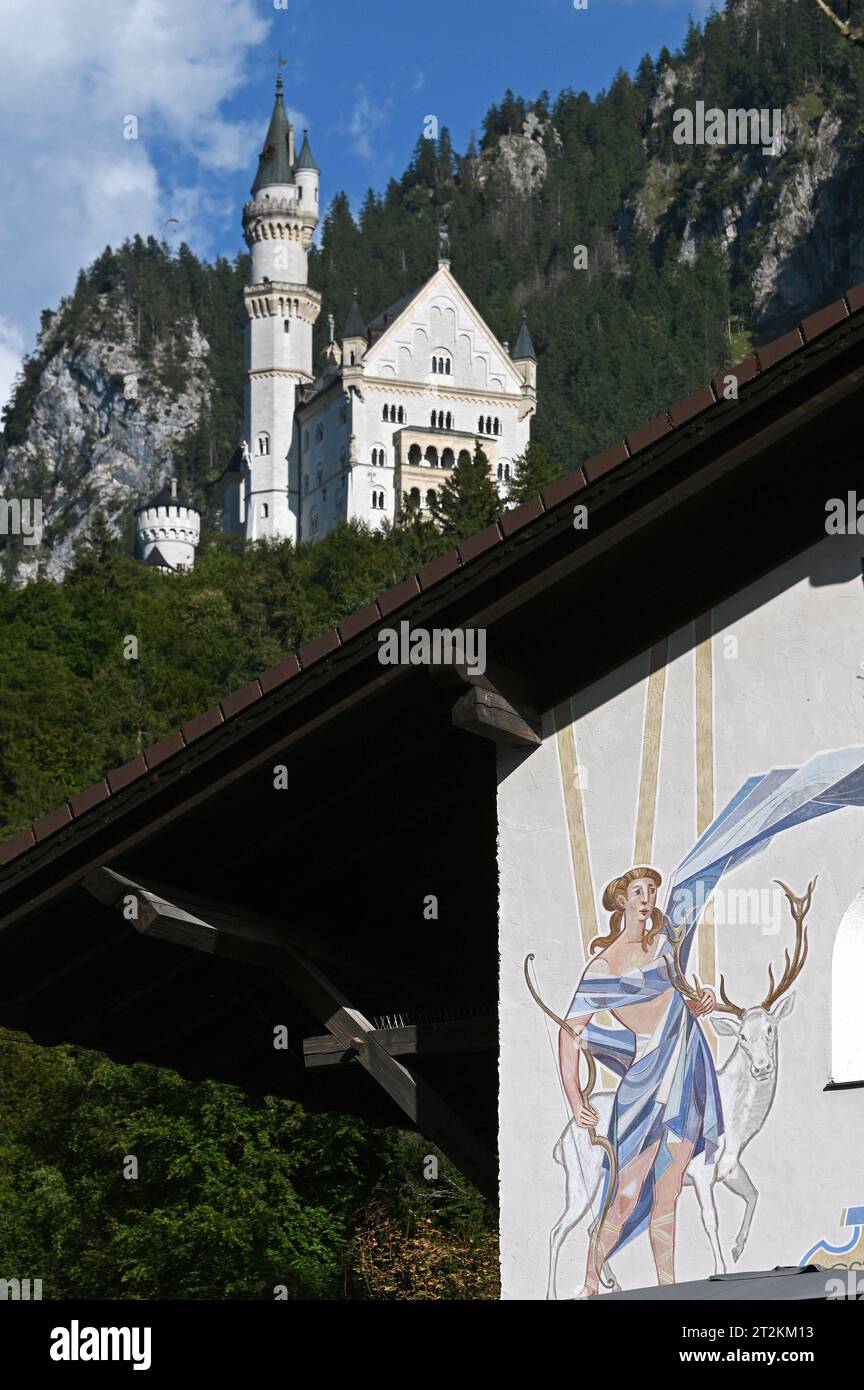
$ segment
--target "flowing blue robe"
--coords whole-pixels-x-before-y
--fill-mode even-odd
[[[655,1183],[674,1159],[668,1143],[676,1139],[694,1143],[693,1156],[711,1164],[724,1131],[720,1097],[713,1057],[700,1025],[669,981],[673,947],[665,927],[649,949],[644,967],[619,976],[605,975],[587,966],[566,1015],[570,1019],[646,1002],[669,992],[668,1005],[652,1035],[638,1038],[630,1028],[601,1026],[590,1019],[581,1037],[595,1058],[621,1077],[613,1106],[608,1135],[618,1157],[619,1172],[636,1157],[659,1141],[659,1150],[635,1206],[608,1255],[647,1229]],[[799,768],[779,768],[748,779],[702,835],[674,873],[665,911],[674,928],[688,921],[679,953],[685,971],[698,921],[719,880],[729,870],[762,852],[781,831],[844,807],[864,806],[864,747],[859,746],[818,754]],[[604,1153],[603,1201],[609,1185],[609,1162]]]

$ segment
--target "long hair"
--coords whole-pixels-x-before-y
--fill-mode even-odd
[[[604,890],[602,900],[602,907],[610,913],[608,934],[595,937],[589,948],[589,955],[610,945],[621,935],[624,929],[624,911],[617,902],[617,897],[622,894],[626,896],[627,889],[634,880],[648,878],[659,888],[662,882],[662,875],[652,867],[640,866],[631,868],[611,881]],[[651,927],[643,936],[642,947],[646,952],[663,926],[665,920],[663,912],[656,905],[651,914]]]

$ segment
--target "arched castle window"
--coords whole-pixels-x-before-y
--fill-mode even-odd
[[[269,515],[269,504],[265,503],[261,503],[261,515],[263,519],[267,519]]]
[[[452,427],[452,414],[448,412],[446,416],[446,427],[449,431]]]
[[[371,496],[371,503],[372,509],[379,510],[384,510],[385,506],[385,494],[383,489],[379,489],[373,488]]]
[[[426,450],[425,455],[426,464],[431,467],[438,467],[438,452],[436,448],[430,445]]]
[[[431,428],[436,428],[437,413],[433,410],[431,414]]]
[[[467,450],[461,450],[459,454],[458,462],[460,466],[464,466],[470,464],[471,460],[471,456]]]
[[[422,451],[420,445],[415,443],[410,446],[408,460],[410,465],[415,466],[420,464],[422,457]]]
[[[316,442],[320,442],[323,441],[324,433],[324,429],[323,422],[319,422],[316,427]]]
[[[432,373],[437,375],[438,367],[438,359],[433,357],[432,362]]]
[[[313,508],[309,516],[309,529],[310,535],[316,534],[319,528],[319,514],[317,509]]]
[[[484,431],[484,421],[482,417],[478,420],[478,433],[482,434]]]
[[[290,320],[286,318],[283,324],[283,329],[286,334],[290,332]]]
[[[496,435],[501,435],[501,426],[500,421],[497,417],[494,422],[494,431]]]
[[[435,489],[429,489],[426,494],[426,507],[434,511],[437,507],[438,499],[437,493]]]
[[[420,490],[416,487],[413,487],[408,494],[408,504],[413,509],[419,509],[421,504]]]
[[[382,418],[385,422],[389,420],[389,407],[385,404],[383,408]]]
[[[404,409],[401,405],[398,409],[398,423],[404,423]]]
[[[447,447],[442,453],[441,460],[441,466],[448,469],[452,469],[455,463],[454,452],[451,448]]]
[[[257,454],[262,457],[270,454],[270,441],[269,434],[265,432],[261,432],[257,437]]]

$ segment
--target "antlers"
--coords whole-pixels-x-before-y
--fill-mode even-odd
[[[769,990],[761,1005],[762,1009],[768,1009],[788,990],[803,968],[808,954],[808,934],[804,921],[811,905],[818,874],[809,884],[806,893],[799,898],[786,884],[779,880],[774,880],[783,890],[787,898],[796,928],[795,944],[791,958],[787,948],[785,952],[785,967],[780,980],[775,983],[772,964],[768,966]],[[728,1012],[739,1018],[743,1016],[745,1009],[735,1004],[728,998],[725,988],[725,977],[721,975],[720,988],[722,1007],[718,1005],[717,1012]]]
[[[698,1001],[701,994],[701,987],[697,978],[694,974],[695,991],[688,982],[681,965],[680,956],[681,945],[689,924],[688,915],[686,912],[681,927],[676,928],[668,917],[665,918],[666,931],[673,950],[674,970],[667,957],[668,973],[671,985],[687,999]]]

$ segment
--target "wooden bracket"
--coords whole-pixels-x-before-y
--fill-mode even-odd
[[[294,996],[325,1026],[344,1050],[353,1050],[359,1062],[400,1107],[420,1133],[436,1144],[479,1189],[493,1199],[497,1191],[497,1164],[493,1154],[422,1078],[410,1072],[380,1044],[370,1022],[355,1009],[306,953],[292,945],[288,935],[269,919],[245,920],[236,913],[211,908],[198,914],[176,900],[189,904],[193,899],[187,892],[163,887],[157,892],[104,866],[82,881],[90,893],[108,906],[120,906],[130,894],[136,901],[136,914],[131,922],[145,937],[166,940],[212,954],[220,954],[257,962],[281,979]]]
[[[536,694],[528,681],[518,673],[495,663],[488,663],[482,675],[465,665],[429,667],[434,679],[440,684],[463,692],[452,706],[452,721],[455,727],[493,741],[501,747],[537,747],[542,743],[541,718],[537,708]]]

